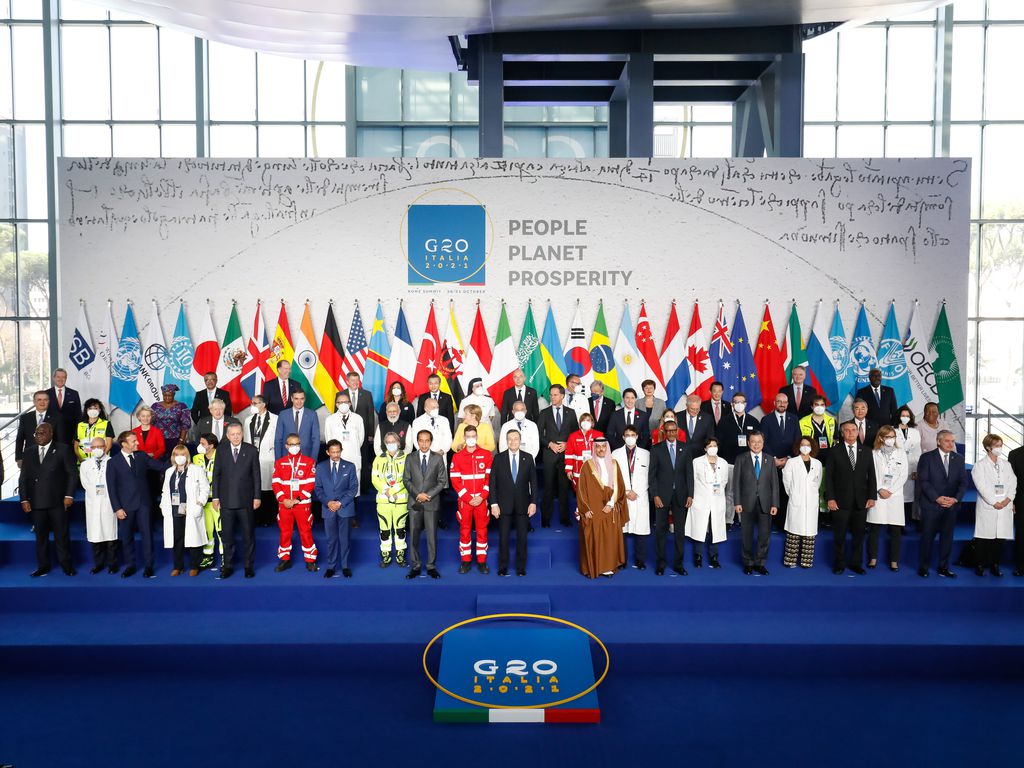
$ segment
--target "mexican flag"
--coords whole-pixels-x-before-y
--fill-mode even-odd
[[[227,391],[231,400],[232,412],[237,413],[250,404],[250,398],[242,386],[242,375],[247,353],[235,302],[233,302],[216,370],[219,386]]]

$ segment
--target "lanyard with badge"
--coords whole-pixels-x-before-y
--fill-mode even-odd
[[[718,465],[716,461],[714,464],[708,462],[709,469],[711,474],[709,478],[713,495],[721,495],[722,491],[722,485],[718,476]]]
[[[180,515],[184,515],[184,510],[181,510],[180,490],[184,483],[186,472],[175,472],[172,476],[171,504],[175,514]]]
[[[894,478],[894,464],[899,464],[899,463],[894,454],[890,454],[886,459],[886,470],[883,479],[883,486],[887,487],[891,485]]]
[[[737,438],[737,443],[739,448],[747,448],[747,437],[745,433],[744,434],[745,428],[746,414],[740,419],[733,416],[738,428],[739,434]]]
[[[1005,486],[1001,478],[1001,466],[997,461],[994,465],[996,476],[996,482],[994,486],[994,494],[997,499],[1003,499],[1006,495],[1005,490]]]
[[[297,478],[297,462],[293,459],[290,463],[291,472],[289,486],[292,499],[299,491],[300,484]]]
[[[592,458],[592,447],[593,439],[587,436],[583,436],[584,447],[581,453],[582,457],[582,461],[586,462]]]
[[[820,450],[829,448],[825,421],[820,426],[812,421],[812,425],[815,431],[817,438],[819,451]]]
[[[95,492],[98,497],[106,496],[105,477],[104,458],[96,459],[98,469],[98,473],[95,488]]]

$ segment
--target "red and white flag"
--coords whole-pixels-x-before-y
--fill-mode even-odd
[[[421,340],[412,394],[417,396],[428,390],[428,377],[440,369],[442,347],[436,319],[433,300],[429,307],[424,333]]]
[[[636,349],[644,361],[647,376],[656,382],[656,397],[666,398],[666,393],[664,379],[656,343],[653,336],[647,314],[645,302],[641,302],[641,308],[635,333]]]
[[[699,305],[695,302],[686,344],[687,348],[687,360],[689,367],[690,380],[686,393],[699,395],[702,400],[710,399],[710,391],[711,385],[714,380],[714,373],[710,359],[706,340],[699,314]]]
[[[197,393],[205,388],[204,375],[210,372],[217,373],[220,357],[220,346],[214,330],[210,309],[208,305],[204,315],[203,324],[199,333],[195,339],[194,347],[195,351],[193,359],[191,378],[192,385]]]
[[[486,387],[489,377],[492,359],[492,352],[479,304],[477,304],[475,317],[470,339],[470,344],[466,352],[462,378],[466,385],[475,378],[480,378]]]

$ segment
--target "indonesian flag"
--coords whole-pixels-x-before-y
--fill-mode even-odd
[[[699,314],[699,305],[695,302],[687,340],[687,357],[690,381],[686,393],[699,395],[702,400],[710,399],[710,388],[714,378],[714,373],[711,363],[705,336]]]
[[[344,349],[333,309],[333,301],[330,301],[321,342],[319,356],[321,365],[329,377],[329,384],[325,382],[322,394],[325,404],[330,412],[334,412],[336,395],[341,388],[341,380],[343,375]]]
[[[766,303],[757,341],[757,347],[754,354],[754,360],[761,391],[762,410],[768,412],[772,411],[775,396],[782,387],[787,384],[784,366],[784,353],[778,343],[768,304]]]
[[[396,381],[400,382],[405,390],[407,398],[411,399],[414,393],[413,386],[416,375],[417,361],[404,311],[404,307],[400,304],[388,365],[388,372],[385,391],[389,391],[392,384]]]
[[[442,348],[435,315],[434,302],[431,301],[417,361],[412,394],[418,395],[428,390],[427,378],[432,374],[436,373],[441,367],[441,352]]]
[[[233,411],[240,411],[250,404],[250,399],[242,385],[242,379],[246,354],[246,347],[244,342],[236,304],[233,302],[217,367],[218,385],[226,390],[230,397]]]
[[[198,392],[206,388],[203,379],[206,373],[212,372],[216,373],[218,368],[220,355],[220,346],[216,337],[209,308],[207,306],[201,331],[196,338],[194,346],[195,351],[193,359],[191,381],[194,390]]]
[[[490,368],[491,376],[491,382],[488,386],[488,390],[491,397],[496,403],[500,404],[505,391],[514,385],[513,374],[519,366],[519,362],[512,336],[504,302],[502,302],[501,311],[495,344],[494,353]]]
[[[486,387],[492,360],[492,353],[479,304],[477,304],[474,323],[471,334],[469,348],[466,352],[462,378],[466,385],[475,378],[480,378]]]
[[[270,346],[263,315],[261,304],[258,300],[254,319],[252,331],[247,341],[246,348],[246,359],[243,367],[241,381],[242,387],[250,399],[257,394],[262,394],[263,386],[268,379],[275,377],[275,371],[269,366]]]
[[[644,361],[647,375],[656,382],[656,395],[662,398],[666,397],[665,383],[657,348],[649,323],[645,303],[641,301],[641,308],[636,329],[636,348]]]

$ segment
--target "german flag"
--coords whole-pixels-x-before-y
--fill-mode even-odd
[[[344,349],[333,310],[333,300],[329,305],[319,352],[319,361],[330,377],[332,389],[321,393],[328,410],[334,413],[335,405],[335,397],[341,386],[340,382],[343,375]]]

